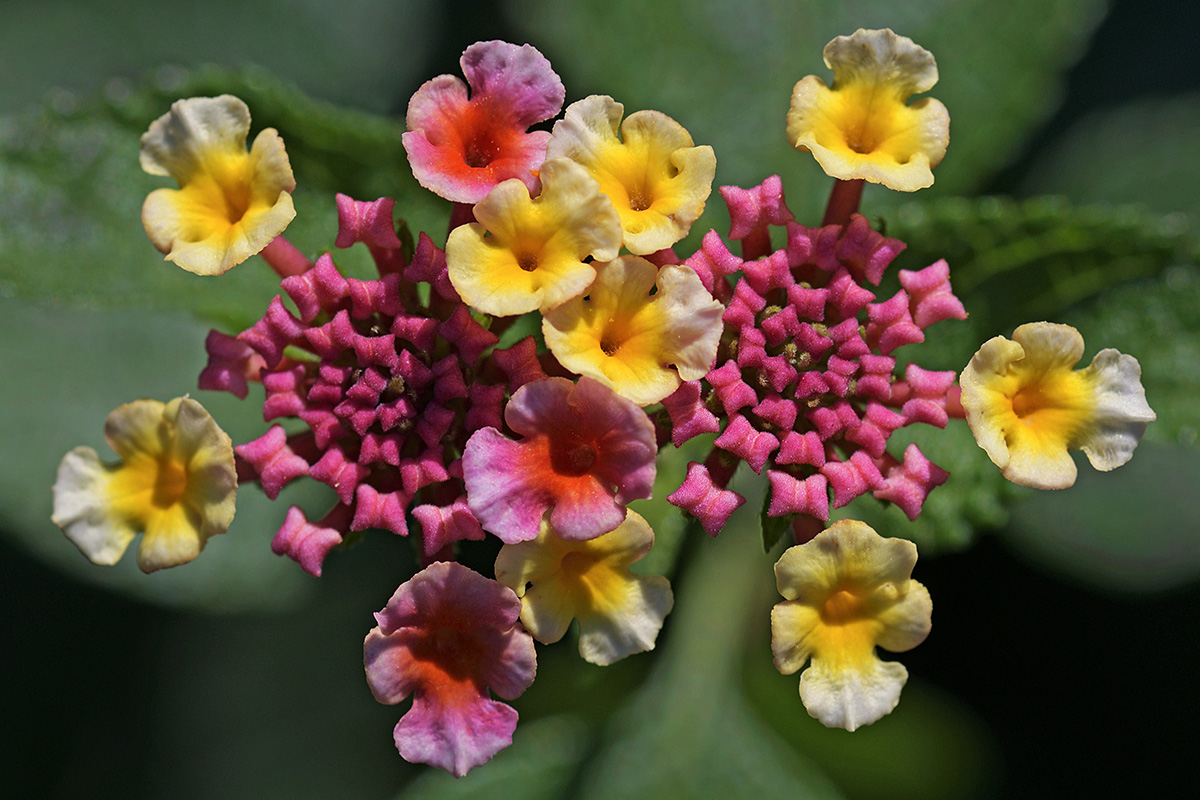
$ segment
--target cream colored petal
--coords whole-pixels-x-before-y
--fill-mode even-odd
[[[817,627],[821,624],[819,611],[815,607],[793,600],[776,604],[771,611],[772,648],[775,667],[783,674],[792,674],[801,669],[812,655],[816,644]]]
[[[917,557],[916,546],[904,539],[882,537],[866,524],[855,520],[846,519],[837,522],[805,544],[791,547],[781,557],[775,566],[778,591],[788,600],[799,599],[814,603],[823,602],[830,594],[843,588],[852,588],[865,596],[886,584],[901,585],[908,581]]]
[[[124,553],[136,532],[129,524],[110,514],[106,488],[111,470],[100,461],[95,449],[79,446],[67,454],[60,463],[54,488],[53,521],[91,562],[102,565],[114,565]]]
[[[863,725],[871,724],[892,711],[898,703],[900,694],[908,676],[906,668],[898,662],[885,662],[873,657],[868,662],[852,667],[830,665],[815,657],[811,666],[802,673],[800,684],[800,696],[809,714],[828,727],[837,727],[852,731]]]
[[[704,288],[697,274],[690,267],[678,265],[666,265],[659,270],[657,282],[663,315],[672,321],[671,328],[665,336],[667,352],[681,379],[686,381],[702,379],[712,367],[723,328],[722,316],[725,309]]]
[[[1134,357],[1122,354],[1113,349],[1106,349],[1099,352],[1085,371],[1096,388],[1092,420],[1079,443],[1094,468],[1104,471],[1109,471],[1129,461],[1148,424],[1157,418],[1147,403],[1141,381],[1140,365]]]
[[[591,166],[601,159],[605,149],[618,141],[618,130],[623,114],[623,105],[604,95],[591,95],[568,106],[562,119],[554,124],[552,135],[547,151],[547,159],[560,158],[569,158],[585,166]]]
[[[201,516],[199,531],[202,540],[226,532],[234,517],[236,506],[237,478],[232,441],[200,403],[189,398],[177,398],[166,405],[164,417],[175,428],[170,452],[178,462],[186,465],[188,477],[188,491],[184,502]]]
[[[565,545],[560,545],[550,537],[555,536],[547,521],[543,520],[541,530],[536,539],[501,546],[494,567],[496,579],[501,584],[510,588],[521,598],[525,595],[528,584],[552,578],[559,570],[562,555]]]
[[[1062,442],[1044,442],[1036,440],[1017,440],[1010,446],[1008,463],[1001,469],[1004,477],[1017,485],[1046,490],[1056,490],[1072,487],[1077,478],[1077,468],[1067,449]]]
[[[147,455],[156,457],[164,453],[170,439],[162,425],[166,408],[164,403],[151,399],[140,399],[119,406],[110,413],[105,423],[105,438],[110,447],[124,460]]]
[[[938,82],[938,72],[934,56],[907,37],[897,35],[890,29],[859,29],[849,36],[839,36],[828,43],[823,52],[824,63],[836,74],[835,87],[843,83],[862,81],[888,86],[903,98],[931,89]]]
[[[1077,329],[1069,325],[1045,322],[1036,322],[1021,325],[1014,331],[1013,340],[1023,348],[1025,355],[1023,368],[1043,373],[1061,369],[1072,370],[1082,357],[1085,347],[1083,338]]]
[[[1005,433],[1006,427],[1011,423],[1012,401],[1007,395],[1015,391],[1015,380],[1008,377],[1009,367],[1026,356],[1023,346],[998,335],[983,344],[960,375],[961,399],[967,422],[977,443],[1000,469],[1007,468],[1011,458]]]
[[[230,94],[211,98],[192,98],[176,101],[169,112],[153,122],[141,139],[140,163],[145,172],[156,175],[171,175],[182,185],[198,170],[212,151],[240,151],[244,148],[250,125],[250,113],[244,102]]]
[[[580,617],[580,633],[579,650],[582,657],[591,663],[604,666],[635,653],[652,650],[665,618],[673,607],[673,593],[666,578],[659,576],[639,576],[629,575],[617,596],[606,598],[608,602],[603,613],[588,614]]]
[[[521,614],[521,621],[536,640],[544,644],[549,644],[559,641],[565,634],[569,627],[571,620],[576,617],[578,610],[553,579],[528,588],[523,598]]]
[[[902,652],[912,649],[925,640],[931,629],[932,602],[928,590],[920,583],[914,580],[907,580],[905,584],[903,594],[875,613],[875,618],[882,626],[876,640],[878,646],[892,652]]]
[[[144,534],[138,550],[137,562],[140,569],[147,573],[160,569],[183,565],[195,559],[203,549],[206,539],[202,532],[205,522],[199,513],[183,504],[179,503],[152,516],[147,522]]]

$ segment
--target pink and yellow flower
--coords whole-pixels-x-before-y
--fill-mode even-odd
[[[513,441],[493,427],[479,429],[468,441],[462,459],[468,506],[483,527],[509,544],[536,538],[541,530],[543,515],[549,511],[549,522],[561,537],[575,541],[591,539],[615,529],[625,518],[625,506],[631,500],[651,497],[657,450],[653,425],[641,408],[585,376],[577,385],[564,378],[549,378],[526,383],[514,393],[503,414],[507,426],[524,439]]]
[[[1013,333],[1013,341],[997,336],[983,345],[961,374],[962,402],[968,424],[979,445],[1013,483],[1043,489],[1059,489],[1073,486],[1078,471],[1067,450],[1082,449],[1095,469],[1109,471],[1129,461],[1148,424],[1157,418],[1147,403],[1140,380],[1141,370],[1136,359],[1112,349],[1101,350],[1085,370],[1073,370],[1085,350],[1083,338],[1075,328],[1066,325],[1041,322],[1022,325]]]
[[[688,131],[668,115],[652,110],[638,111],[622,121],[623,106],[607,96],[592,95],[569,106],[562,120],[555,124],[546,157],[566,157],[582,164],[599,183],[601,191],[611,200],[619,215],[624,232],[624,245],[631,253],[646,255],[669,247],[684,237],[703,212],[715,172],[716,160],[712,147],[695,145]]]
[[[187,563],[197,556],[211,536],[224,533],[234,517],[237,479],[231,440],[199,403],[186,397],[163,403],[145,398],[118,407],[107,417],[105,439],[122,460],[115,464],[102,463],[94,448],[78,447],[64,457],[58,469],[52,520],[94,564],[111,565],[118,561],[138,532],[145,532],[138,553],[138,566],[146,572]]]
[[[592,260],[603,262],[615,258],[621,246],[621,223],[614,208],[584,169],[568,159],[547,160],[540,171],[542,190],[538,198],[531,198],[524,184],[514,179],[499,184],[473,210],[478,222],[456,227],[447,238],[446,257],[450,281],[465,302],[483,313],[504,316],[549,309],[583,293],[596,277]]]
[[[915,191],[933,184],[932,169],[943,159],[949,140],[949,114],[938,100],[926,97],[908,105],[909,96],[930,90],[939,78],[934,56],[908,39],[889,30],[859,30],[850,36],[838,36],[825,47],[823,55],[826,66],[835,72],[832,89],[820,77],[808,75],[795,85],[787,120],[787,137],[796,149],[811,152],[827,175],[842,180],[861,179],[901,191]]]
[[[673,605],[673,595],[666,577],[633,574],[627,567],[645,556],[653,546],[654,534],[648,523],[636,512],[628,511],[625,521],[613,531],[588,541],[571,541],[558,536],[546,521],[535,540],[502,546],[495,565],[497,581],[513,589],[522,600],[521,621],[537,641],[547,644],[561,640],[573,618],[578,618],[580,627],[579,651],[586,661],[605,666],[632,654],[653,649],[664,620]]]
[[[396,704],[413,694],[413,705],[394,728],[394,739],[400,755],[410,762],[430,764],[460,777],[509,745],[519,716],[511,706],[490,699],[489,688],[503,699],[516,699],[533,682],[537,666],[533,638],[517,624],[522,604],[511,590],[455,562],[436,562],[400,586],[384,608],[375,615],[378,624],[364,640],[364,660],[367,680],[374,697],[383,704]]]
[[[248,153],[245,148],[251,120],[247,105],[234,96],[224,95],[213,98],[191,98],[175,102],[169,112],[155,121],[141,139],[140,165],[147,173],[174,177],[181,189],[157,189],[148,196],[143,206],[142,220],[150,240],[170,260],[186,270],[201,275],[220,275],[263,249],[284,231],[295,215],[291,194],[296,185],[282,139],[271,127],[260,131]]]
[[[722,317],[725,308],[710,295],[693,269],[685,265],[667,265],[659,268],[639,256],[623,256],[613,261],[596,265],[597,279],[585,295],[544,313],[543,332],[547,346],[565,368],[604,383],[619,394],[642,406],[659,402],[674,392],[682,381],[701,379],[711,368],[723,328]]]
[[[907,540],[881,537],[865,523],[843,519],[804,544],[787,549],[775,566],[778,589],[786,600],[773,608],[771,617],[774,664],[782,674],[792,674],[811,662],[801,675],[800,694],[808,713],[825,725],[850,730],[875,721],[896,708],[908,671],[898,662],[882,662],[875,653],[876,645],[892,652],[904,652],[920,644],[930,631],[932,605],[928,590],[910,577],[917,558],[916,547]]]
[[[544,160],[549,133],[542,131],[526,132],[531,125],[557,115],[566,94],[562,83],[542,54],[529,44],[519,46],[499,41],[473,43],[463,54],[459,61],[470,88],[455,76],[442,75],[423,84],[410,100],[406,118],[408,130],[402,137],[414,175],[423,187],[454,202],[478,203],[496,184],[511,178],[520,179],[532,193],[537,191],[536,171]]]

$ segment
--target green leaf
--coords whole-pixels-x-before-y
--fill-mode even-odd
[[[863,26],[890,27],[935,53],[942,79],[929,94],[945,103],[952,117],[952,142],[932,192],[939,194],[963,193],[977,187],[1017,151],[1025,135],[1053,110],[1061,89],[1062,75],[1104,13],[1100,0],[1025,0],[1004,4],[967,0],[921,3],[863,2],[756,0],[736,4],[674,0],[649,4],[633,0],[588,0],[571,4],[542,0],[512,0],[507,5],[511,22],[545,52],[566,83],[569,101],[594,93],[610,94],[629,110],[658,109],[678,119],[698,143],[714,145],[718,160],[718,184],[754,185],[772,173],[782,174],[791,206],[800,219],[815,225],[830,184],[810,155],[795,152],[785,140],[784,122],[794,84],[809,73],[833,80],[821,59],[826,42]]]
[[[1159,213],[1184,212],[1194,219],[1200,218],[1200,196],[1195,189],[1200,179],[1200,152],[1194,144],[1200,140],[1200,95],[1193,94],[1167,98],[1149,98],[1091,115],[1079,121],[1030,167],[1023,189],[1027,194],[1061,193],[1077,203],[1140,204]]]
[[[0,339],[13,344],[0,352],[0,369],[6,377],[0,388],[0,430],[10,461],[0,488],[0,530],[24,549],[79,579],[156,603],[229,611],[258,607],[285,607],[301,599],[313,581],[292,562],[271,553],[270,542],[290,502],[300,504],[310,513],[323,513],[333,503],[328,494],[312,486],[289,487],[277,502],[269,502],[255,486],[244,487],[238,492],[236,517],[228,533],[212,538],[195,562],[144,576],[135,565],[136,539],[118,566],[104,567],[91,564],[50,521],[53,485],[58,463],[69,450],[78,445],[93,446],[105,461],[117,461],[103,440],[104,420],[115,406],[145,396],[166,401],[191,389],[205,360],[203,348],[204,329],[188,319],[165,314],[104,312],[33,307],[0,299]],[[237,443],[259,435],[262,426],[257,409],[222,393],[193,392]]]
[[[89,93],[103,86],[113,95],[128,91],[127,79],[163,64],[188,66],[205,63],[240,64],[250,60],[299,84],[310,94],[385,113],[396,98],[425,78],[418,74],[439,41],[429,33],[447,12],[431,0],[384,4],[368,0],[347,0],[337,3],[296,3],[289,0],[187,0],[53,0],[47,3],[7,3],[0,35],[0,113],[26,107],[53,89],[60,104],[74,102],[73,92]]]
[[[959,370],[983,339],[1010,331],[1023,322],[1060,319],[1065,310],[1124,283],[1159,274],[1168,266],[1195,258],[1195,235],[1179,215],[1163,217],[1130,207],[1076,207],[1059,198],[1040,198],[1019,202],[990,196],[979,200],[949,199],[926,203],[910,203],[881,215],[885,232],[909,244],[893,266],[917,270],[942,257],[950,263],[953,290],[964,303],[981,338],[969,351],[955,351]],[[921,364],[930,345],[921,345]],[[929,339],[942,336],[937,327]]]
[[[319,103],[261,71],[206,68],[178,74],[166,84],[150,84],[118,100],[97,100],[65,115],[48,109],[0,120],[0,184],[6,188],[0,203],[0,291],[8,296],[101,308],[153,308],[186,311],[236,330],[251,325],[278,291],[278,277],[257,257],[217,278],[192,275],[161,259],[139,225],[141,204],[149,191],[174,182],[142,173],[137,160],[140,134],[179,97],[234,93],[250,105],[254,131],[272,125],[283,135],[298,183],[295,199],[298,215],[285,235],[311,258],[331,249],[338,227],[333,193],[340,191],[363,200],[387,195],[398,199],[397,213],[414,227],[428,229],[437,241],[444,237],[445,203],[419,187],[409,171],[400,139],[404,124]],[[339,262],[365,261],[357,249],[338,254]]]

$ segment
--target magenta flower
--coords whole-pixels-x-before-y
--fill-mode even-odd
[[[499,41],[473,43],[459,59],[467,84],[453,75],[441,75],[423,84],[409,101],[406,119],[408,130],[402,137],[414,175],[422,186],[451,201],[474,204],[482,200],[496,184],[513,177],[522,180],[533,194],[539,186],[534,172],[544,161],[551,133],[544,131],[527,132],[530,126],[557,115],[566,96],[563,84],[541,52],[528,44],[520,46]]]
[[[260,438],[235,448],[246,470],[272,499],[288,481],[306,475],[335,489],[338,503],[315,523],[294,507],[273,541],[273,549],[298,561],[306,571],[319,576],[325,556],[350,532],[379,527],[406,536],[408,509],[423,527],[423,553],[428,559],[455,540],[483,538],[483,531],[465,504],[459,459],[468,437],[478,429],[499,422],[505,392],[541,375],[532,339],[480,359],[498,340],[474,320],[447,280],[444,253],[423,235],[410,261],[395,233],[390,199],[363,204],[340,195],[338,248],[364,243],[382,276],[374,281],[346,278],[326,253],[307,272],[283,279],[282,287],[299,312],[297,317],[276,296],[263,319],[236,337],[209,337],[210,365],[202,378],[206,386],[245,395],[245,380],[256,370],[265,389],[264,419],[297,418],[308,430],[289,435],[277,424]],[[426,301],[418,295],[418,281],[434,287]]]
[[[384,608],[375,615],[378,625],[364,639],[364,661],[367,680],[374,697],[381,703],[396,704],[413,694],[413,704],[393,730],[398,753],[408,761],[439,767],[459,777],[487,761],[510,744],[519,716],[513,708],[490,698],[489,689],[504,699],[516,699],[530,686],[536,674],[536,655],[532,637],[518,623],[522,603],[511,590],[455,562],[435,562],[400,586]]]
[[[563,539],[586,541],[615,529],[625,518],[625,506],[630,500],[650,497],[655,475],[656,442],[653,422],[636,404],[586,376],[577,385],[562,377],[530,382],[514,393],[505,410],[505,424],[523,439],[514,442],[494,427],[484,428],[473,434],[467,443],[462,462],[469,507],[484,528],[510,544],[537,538],[544,513],[550,510],[550,523]]]
[[[730,458],[743,461],[770,479],[769,516],[788,517],[796,537],[803,538],[829,520],[829,512],[866,493],[897,504],[911,519],[916,517],[930,489],[946,481],[947,473],[926,460],[914,444],[904,453],[903,463],[885,449],[892,431],[918,421],[945,427],[954,373],[926,371],[912,363],[897,381],[895,349],[924,341],[924,329],[945,318],[966,318],[964,308],[951,291],[948,266],[942,260],[921,271],[899,271],[900,291],[880,302],[872,290],[905,244],[877,233],[857,214],[849,224],[810,228],[795,223],[786,206],[778,177],[748,191],[726,186],[721,191],[731,213],[731,237],[742,243],[742,258],[735,256],[713,232],[704,238],[701,249],[686,261],[717,294],[729,297],[723,319],[727,328],[715,367],[696,388],[686,387],[663,403],[672,421],[676,446],[700,432],[721,431],[714,445],[724,458],[710,458],[706,469],[693,463],[683,486],[668,499],[698,517],[710,535],[720,530],[736,504],[725,486],[732,468],[713,469]],[[773,225],[786,227],[785,247],[771,251],[769,228]],[[741,272],[731,291],[726,277]]]

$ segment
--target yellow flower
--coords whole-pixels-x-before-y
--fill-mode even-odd
[[[624,230],[624,245],[631,253],[646,255],[670,247],[684,237],[703,212],[715,173],[716,159],[711,146],[695,146],[689,133],[671,117],[654,110],[638,111],[622,121],[623,106],[609,97],[593,95],[571,105],[554,127],[547,158],[568,157],[584,166],[600,185],[600,190],[614,203]]]
[[[237,479],[231,440],[199,403],[184,396],[166,404],[145,398],[120,406],[109,415],[105,428],[106,441],[122,460],[116,464],[103,464],[93,448],[77,447],[64,457],[57,472],[52,520],[93,563],[107,565],[117,563],[138,531],[145,532],[138,554],[138,566],[146,572],[182,564],[196,558],[209,536],[224,533],[234,517]]]
[[[807,543],[787,549],[775,566],[778,589],[785,599],[771,610],[772,644],[775,665],[782,674],[794,674],[811,658],[811,665],[801,674],[800,695],[808,713],[827,726],[850,730],[874,722],[895,708],[908,674],[902,663],[881,661],[875,653],[876,646],[895,652],[911,650],[925,639],[931,627],[932,600],[924,586],[910,577],[917,558],[916,547],[907,540],[881,537],[865,523],[842,519]]]
[[[147,173],[174,177],[181,189],[157,189],[148,196],[143,207],[142,220],[150,240],[168,259],[187,271],[202,275],[219,275],[256,254],[287,228],[295,213],[290,193],[296,185],[282,140],[274,129],[265,129],[258,134],[249,153],[245,148],[251,120],[247,106],[239,99],[228,94],[213,98],[191,98],[175,102],[169,112],[154,122],[141,139],[140,163]]]
[[[1078,471],[1067,450],[1082,449],[1095,469],[1109,471],[1127,462],[1149,423],[1157,418],[1146,402],[1138,361],[1111,348],[1100,351],[1085,370],[1073,370],[1085,350],[1083,338],[1074,327],[1040,321],[1023,325],[1013,333],[1013,341],[998,336],[982,345],[960,376],[963,409],[975,440],[1010,481],[1037,489],[1059,489],[1073,486]]]
[[[949,114],[938,100],[926,97],[910,105],[905,103],[912,94],[928,91],[939,79],[936,64],[932,54],[891,30],[858,30],[853,35],[836,37],[823,51],[825,65],[834,71],[834,83],[831,89],[817,76],[808,75],[795,85],[787,120],[787,139],[798,149],[811,152],[827,175],[842,180],[861,179],[901,191],[913,191],[933,185],[932,169],[943,159],[949,140]]]
[[[647,555],[655,538],[649,524],[636,512],[628,511],[625,521],[613,531],[587,541],[570,541],[559,537],[545,520],[537,539],[502,546],[495,565],[496,580],[514,590],[522,599],[521,621],[537,641],[548,644],[562,639],[573,617],[580,622],[579,652],[589,662],[605,666],[631,654],[653,649],[664,619],[673,606],[673,595],[666,577],[633,574],[627,566]]]
[[[548,348],[565,368],[604,383],[617,393],[643,406],[661,401],[677,388],[682,380],[699,380],[711,369],[723,326],[723,306],[708,293],[692,268],[681,265],[667,265],[659,269],[642,257],[627,255],[607,263],[594,264],[598,274],[587,295],[570,301],[544,314],[543,333]]]
[[[540,171],[542,191],[534,200],[520,179],[510,179],[497,184],[483,201],[473,207],[477,222],[457,227],[450,234],[445,249],[450,281],[466,303],[481,312],[501,316],[516,315],[539,309],[545,311],[583,293],[595,278],[595,269],[587,260],[606,261],[616,257],[621,245],[621,225],[614,208],[585,170],[567,158],[544,161]]]

